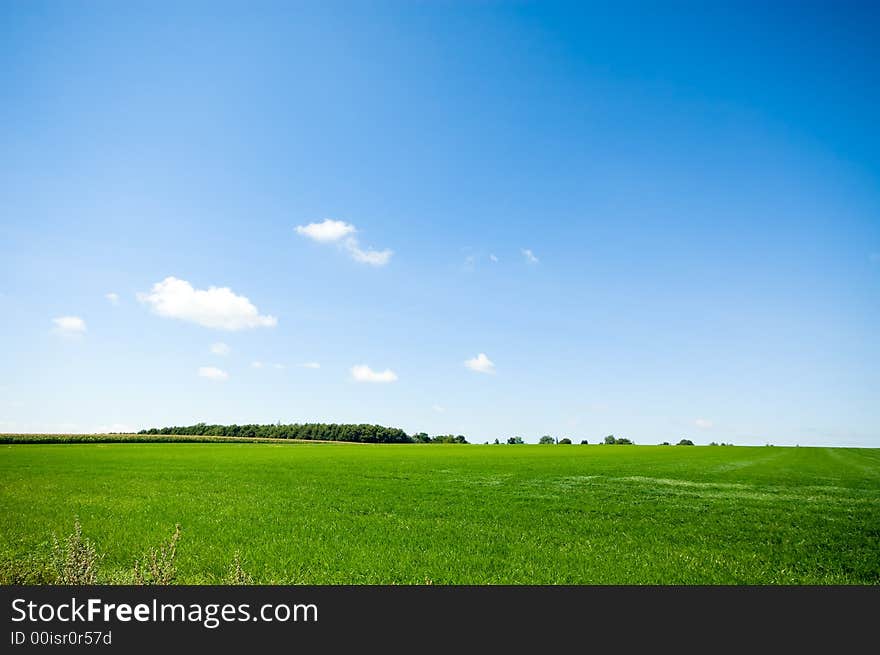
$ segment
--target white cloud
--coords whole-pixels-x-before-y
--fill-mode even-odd
[[[114,305],[118,305],[119,301],[119,297],[117,293],[111,292],[105,294],[105,298],[112,304]]]
[[[435,405],[432,405],[432,410],[437,413],[442,413],[446,412],[444,407],[437,404],[433,404]]]
[[[245,296],[237,295],[227,287],[210,287],[206,290],[194,289],[189,282],[172,277],[167,277],[162,281],[154,284],[150,292],[136,294],[139,301],[150,306],[154,313],[161,316],[195,323],[210,328],[234,331],[243,329],[261,327],[274,327],[277,323],[277,319],[269,315],[260,315],[257,309]]]
[[[296,226],[295,230],[299,234],[307,237],[319,242],[334,242],[356,232],[356,228],[352,225],[343,221],[332,220],[328,218],[321,222],[311,223],[304,226]]]
[[[392,370],[388,369],[382,372],[374,371],[367,365],[356,365],[351,368],[351,374],[353,379],[358,382],[381,383],[388,383],[396,381],[399,377]]]
[[[286,367],[282,364],[280,363],[276,363],[272,366],[276,369],[283,369]]]
[[[353,236],[357,231],[354,225],[341,221],[326,218],[323,222],[294,227],[297,233],[320,243],[338,243],[355,261],[375,266],[385,266],[390,260],[394,252],[390,249],[378,250],[370,248],[362,249],[357,238]]]
[[[694,425],[698,428],[703,429],[709,429],[713,427],[713,421],[707,419],[699,418],[694,421]]]
[[[225,343],[221,342],[216,342],[211,345],[210,348],[211,353],[217,355],[222,356],[226,356],[231,352],[231,348]]]
[[[489,255],[489,259],[494,263],[496,263],[500,260],[499,259],[496,255],[490,253]]]
[[[387,249],[379,251],[371,249],[363,250],[359,247],[357,242],[354,238],[346,240],[345,247],[355,261],[368,264],[374,266],[383,266],[387,264],[393,254],[393,250]]]
[[[63,316],[52,319],[52,322],[55,324],[54,333],[65,336],[78,336],[86,333],[86,326],[85,322],[82,318],[74,316]]]
[[[263,363],[260,361],[254,361],[251,363],[251,367],[254,368],[261,368],[263,367]]]
[[[467,360],[463,363],[467,368],[473,371],[482,373],[491,374],[495,374],[495,364],[489,359],[485,353],[479,353],[476,357]]]
[[[539,262],[539,260],[534,254],[531,249],[521,249],[521,252],[525,258],[527,262],[531,264],[535,264]]]
[[[208,366],[198,368],[198,376],[206,378],[215,381],[226,381],[230,375],[224,371],[215,367]]]
[[[299,365],[299,366],[303,368],[314,369],[319,369],[320,367],[320,363],[316,362],[306,362]]]

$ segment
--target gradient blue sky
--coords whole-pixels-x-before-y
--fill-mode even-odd
[[[594,441],[611,432],[644,443],[673,441],[880,446],[880,10],[869,4],[756,3],[616,4],[614,9],[578,3],[210,3],[17,2],[0,4],[0,431],[90,431],[207,422],[373,422],[432,433],[462,433],[476,443],[517,434],[532,442],[544,433]],[[182,295],[163,317],[147,299],[154,286],[170,276],[201,290],[225,286],[278,323],[230,331],[199,324],[234,321],[243,301],[214,292],[205,308]],[[322,244],[294,229],[327,219],[345,222],[358,232]],[[357,364],[397,376],[392,382],[358,382],[351,373]],[[495,365],[487,374],[464,365],[481,352]],[[356,261],[357,253],[393,251],[384,264]],[[226,373],[225,381],[198,375],[207,366]],[[214,343],[227,344],[228,355],[211,353]]]

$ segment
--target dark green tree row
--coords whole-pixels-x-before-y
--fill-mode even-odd
[[[223,425],[199,423],[191,426],[175,426],[142,430],[137,434],[144,435],[165,435],[190,436],[291,439],[369,443],[415,443],[468,444],[464,435],[438,435],[432,437],[423,432],[409,435],[401,429],[369,424],[333,424],[317,423],[295,424],[271,424]],[[629,439],[608,435],[599,443],[619,445],[630,445],[635,443]],[[557,439],[549,435],[544,435],[539,440],[539,444],[572,444],[572,440],[568,438]],[[524,440],[517,435],[506,439],[506,444],[525,444]],[[677,445],[694,445],[690,439],[682,439]],[[587,440],[581,440],[580,444],[588,444]],[[500,444],[499,440],[495,439],[494,444]],[[661,445],[670,445],[666,441]]]
[[[199,423],[191,426],[174,426],[142,430],[137,434],[232,437],[294,439],[369,443],[468,443],[463,435],[442,435],[431,437],[424,432],[411,436],[401,429],[369,424],[331,424],[317,423],[295,424],[271,424],[223,425]]]
[[[329,424],[317,423],[295,424],[279,424],[215,425],[200,423],[192,426],[174,426],[141,430],[138,434],[168,435],[199,435],[233,437],[269,438],[374,443],[411,443],[415,441],[402,429],[368,424]]]

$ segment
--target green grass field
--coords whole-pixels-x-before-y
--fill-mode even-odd
[[[8,562],[49,551],[52,534],[67,536],[77,515],[85,533],[104,555],[100,569],[117,581],[147,549],[166,541],[178,522],[182,530],[177,562],[179,583],[219,583],[238,550],[256,583],[313,584],[362,583],[439,584],[880,584],[880,450],[764,447],[494,446],[208,443],[0,445],[0,560]]]

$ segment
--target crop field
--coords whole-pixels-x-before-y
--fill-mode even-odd
[[[254,583],[328,584],[880,584],[880,450],[765,447],[383,445],[279,443],[76,443],[0,445],[0,561],[7,567],[49,556],[53,535],[68,536],[77,517],[100,556],[101,582],[125,582],[135,560],[161,543],[180,525],[176,583],[221,583],[236,551]]]

